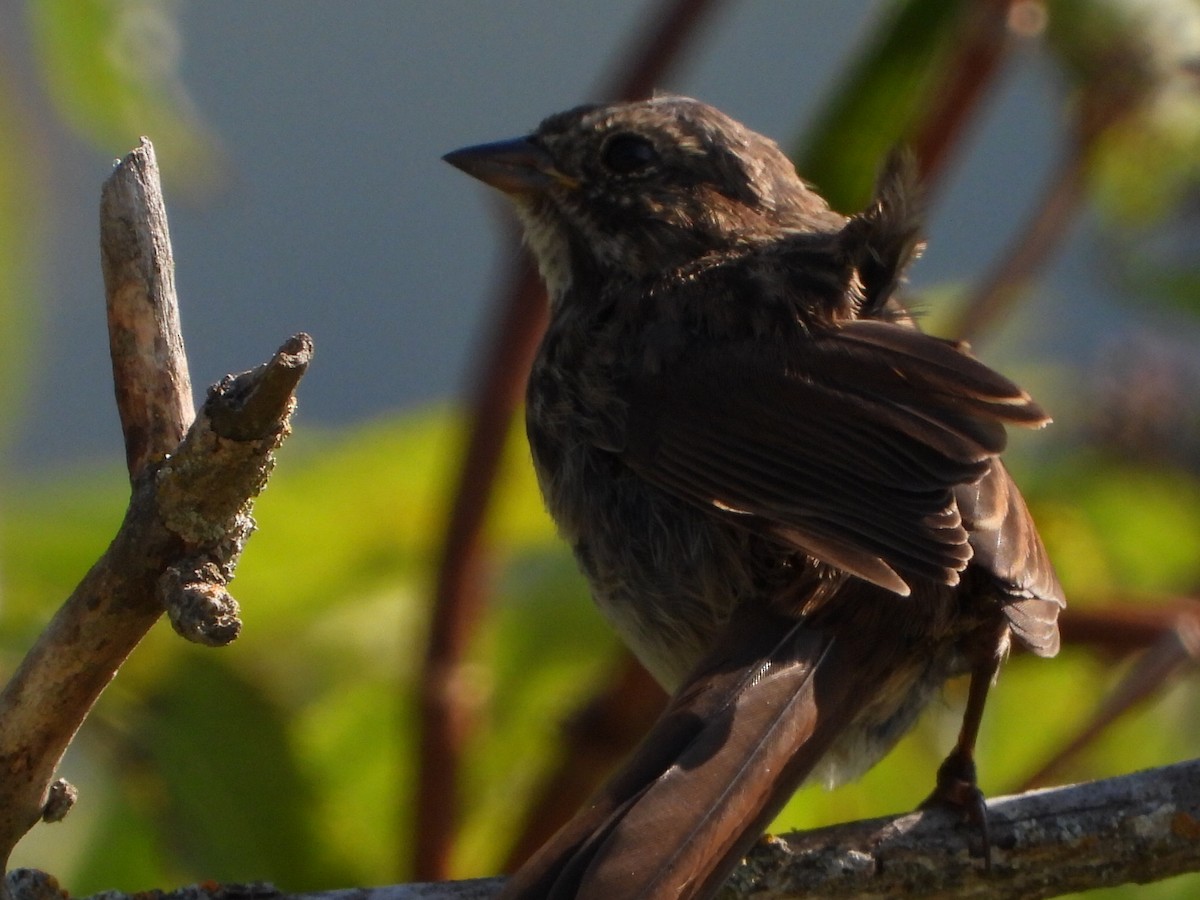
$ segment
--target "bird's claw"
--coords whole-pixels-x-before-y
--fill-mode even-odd
[[[938,768],[936,788],[920,805],[919,809],[948,808],[959,813],[964,821],[977,829],[981,839],[985,872],[991,872],[991,845],[986,800],[977,784],[975,765],[970,755],[955,751]]]

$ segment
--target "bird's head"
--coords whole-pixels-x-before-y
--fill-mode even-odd
[[[445,156],[446,161],[512,197],[525,224],[526,236],[553,297],[562,295],[582,269],[603,277],[647,278],[707,255],[778,235],[780,229],[835,230],[845,221],[806,187],[777,145],[706,104],[682,97],[659,97],[648,101],[583,106],[549,117],[527,137],[461,149]]]

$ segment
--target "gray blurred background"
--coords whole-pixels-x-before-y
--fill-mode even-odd
[[[197,392],[226,373],[257,365],[293,331],[309,331],[318,353],[301,392],[300,428],[332,428],[462,392],[487,323],[490,284],[507,262],[497,223],[507,211],[482,188],[440,161],[441,154],[461,145],[515,135],[531,128],[546,114],[592,98],[652,4],[646,0],[482,2],[476,0],[309,2],[223,0],[163,7],[178,16],[178,34],[150,35],[177,66],[196,112],[221,143],[221,167],[214,188],[198,192],[167,189],[184,329]],[[136,137],[108,156],[85,144],[50,114],[32,63],[27,28],[2,27],[0,57],[33,124],[51,206],[46,223],[53,250],[40,263],[44,295],[39,301],[31,383],[9,458],[24,469],[95,459],[119,462],[123,455],[111,394],[96,235],[97,193],[115,155],[133,147]],[[660,89],[702,98],[789,147],[887,3],[809,0],[800,6],[769,0],[747,0],[722,6],[691,53]],[[913,274],[917,289],[976,276],[1017,228],[1053,157],[1063,97],[1052,68],[1032,42],[1015,55],[932,211],[929,252]],[[1055,320],[1040,323],[1037,300],[1026,310],[1026,336],[1065,346],[1091,330],[1089,309],[1105,294],[1102,280],[1084,260],[1090,236],[1083,226],[1044,283],[1043,296],[1058,295]],[[0,23],[27,14],[17,0],[0,0]]]

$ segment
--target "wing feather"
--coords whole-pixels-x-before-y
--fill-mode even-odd
[[[676,496],[742,520],[817,558],[898,593],[907,593],[914,575],[954,585],[975,551],[958,508],[958,497],[984,496],[970,487],[990,482],[996,455],[1005,447],[1005,424],[1042,425],[1048,418],[1024,391],[967,354],[962,347],[895,323],[855,321],[815,333],[783,357],[771,358],[747,343],[692,348],[667,369],[632,383],[622,458],[644,477]]]

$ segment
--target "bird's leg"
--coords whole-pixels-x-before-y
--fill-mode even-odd
[[[976,665],[972,670],[966,707],[956,745],[938,769],[935,789],[921,805],[922,809],[938,806],[947,806],[960,811],[966,820],[978,828],[981,836],[985,870],[990,870],[990,839],[985,798],[977,783],[974,751],[988,692],[1000,665],[1000,656],[990,653],[986,660]]]

